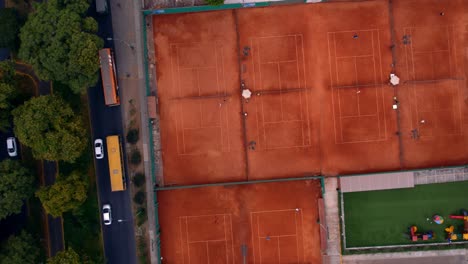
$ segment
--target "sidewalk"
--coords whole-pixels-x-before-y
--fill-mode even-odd
[[[337,177],[326,177],[325,180],[325,193],[324,195],[325,211],[327,227],[328,232],[327,249],[326,255],[323,256],[323,264],[341,264],[341,248],[340,231],[340,227],[338,197],[338,190],[337,192],[338,181]]]
[[[404,252],[373,254],[369,254],[349,255],[343,256],[343,263],[348,264],[398,264],[402,263],[409,264],[440,263],[447,264],[457,264],[468,263],[468,250],[464,249],[456,249],[454,250],[440,250],[426,251]]]
[[[146,210],[148,218],[146,224],[142,225],[142,229],[137,228],[134,236],[139,237],[143,236],[147,237],[147,242],[150,259],[150,263],[158,263],[156,237],[154,197],[153,184],[151,170],[151,156],[149,152],[150,148],[149,122],[147,106],[144,63],[144,48],[142,26],[142,1],[137,1],[126,0],[119,2],[111,0],[112,20],[115,43],[115,51],[117,59],[117,69],[119,78],[122,116],[124,117],[124,128],[125,134],[128,130],[129,124],[129,113],[133,106],[139,114],[138,119],[137,126],[140,132],[140,139],[135,146],[142,153],[143,159],[143,169],[146,179]],[[144,227],[148,227],[146,231]],[[130,45],[136,48],[131,48]]]

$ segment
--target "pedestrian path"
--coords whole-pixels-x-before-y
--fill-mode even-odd
[[[338,193],[337,189],[338,185],[338,181],[337,177],[329,177],[325,179],[325,192],[324,196],[325,210],[325,215],[328,233],[327,246],[326,252],[323,257],[323,264],[341,264],[341,249],[340,232],[340,228],[338,198]]]
[[[348,255],[343,256],[343,264],[398,264],[402,263],[409,264],[440,263],[447,264],[457,264],[468,263],[468,249],[454,249],[452,250],[438,250],[426,251],[404,252],[370,254]]]
[[[464,181],[468,181],[468,167],[458,167],[456,168],[450,168],[432,169],[416,171],[414,173],[414,181],[415,185],[430,184],[438,183],[453,182]]]

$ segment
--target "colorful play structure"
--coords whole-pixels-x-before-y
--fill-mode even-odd
[[[461,215],[450,215],[449,218],[454,219],[463,220],[464,222],[463,231],[460,233],[454,233],[455,229],[453,225],[450,226],[444,229],[447,234],[447,239],[449,242],[457,240],[468,240],[468,211],[464,210],[461,210]]]
[[[416,241],[421,240],[426,241],[434,238],[434,234],[432,230],[430,231],[425,232],[421,233],[417,233],[418,228],[414,225],[409,228],[410,238],[412,241]]]
[[[463,220],[463,228],[459,228],[459,233],[456,229],[453,225],[448,226],[445,230],[446,234],[446,238],[449,243],[453,241],[462,240],[468,240],[468,211],[462,209],[460,215],[449,215],[449,219]],[[431,230],[426,232],[422,232],[418,233],[418,228],[414,225],[409,227],[410,240],[414,242],[421,240],[426,241],[435,238],[435,233]],[[439,225],[444,224],[444,219],[442,216],[435,214],[432,218],[432,223]],[[427,218],[428,222],[430,218]]]
[[[432,219],[434,223],[439,224],[439,225],[444,223],[444,218],[442,216],[435,214],[437,215],[434,215]]]

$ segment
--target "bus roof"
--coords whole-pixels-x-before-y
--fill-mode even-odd
[[[105,104],[108,105],[115,105],[119,104],[119,101],[117,93],[117,86],[114,69],[114,62],[113,57],[109,48],[105,48],[100,50],[99,51],[99,55],[101,71],[102,82],[104,94]]]
[[[121,155],[121,149],[119,137],[120,136],[114,135],[108,136],[106,138],[108,157],[111,186],[111,191],[121,191],[125,190],[125,186],[123,178],[123,173],[122,171],[123,167]]]

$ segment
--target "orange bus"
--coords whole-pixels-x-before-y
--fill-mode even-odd
[[[111,192],[119,191],[123,191],[126,189],[124,168],[123,165],[122,147],[121,146],[120,137],[117,135],[106,136],[107,149],[107,153],[109,166],[109,170],[111,186]]]
[[[99,50],[100,67],[102,79],[102,83],[104,95],[105,103],[108,106],[115,106],[120,104],[120,101],[118,93],[118,86],[117,82],[115,65],[114,60],[111,50],[112,49],[106,48]]]

